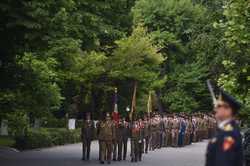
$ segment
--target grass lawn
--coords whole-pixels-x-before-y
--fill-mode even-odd
[[[13,147],[15,143],[15,140],[13,138],[6,136],[0,136],[0,148],[1,146],[4,147]]]

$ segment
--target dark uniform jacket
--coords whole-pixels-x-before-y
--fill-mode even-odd
[[[88,140],[92,140],[94,136],[94,122],[91,120],[87,121],[86,119],[83,123],[82,131],[82,135],[81,135],[82,137],[82,141],[83,139]]]
[[[206,161],[206,166],[242,166],[243,164],[242,149],[242,140],[240,132],[238,126],[234,120],[231,120],[231,121],[225,124],[223,128],[219,128],[217,131],[216,135],[209,143],[207,148]]]
[[[121,130],[122,136],[123,141],[127,141],[130,135],[129,123],[125,121],[123,121],[121,126]]]
[[[243,147],[244,151],[244,155],[245,161],[246,159],[249,163],[250,159],[250,129],[249,129],[245,132],[244,139],[245,137]]]

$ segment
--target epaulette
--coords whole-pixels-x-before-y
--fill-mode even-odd
[[[223,129],[225,130],[223,131],[232,131],[233,130],[233,126],[230,124],[226,124],[228,125],[225,125]]]

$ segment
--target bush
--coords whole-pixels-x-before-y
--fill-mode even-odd
[[[18,111],[7,115],[9,129],[9,133],[12,137],[13,136],[23,135],[26,131],[29,125],[28,118],[26,114],[27,113],[25,113],[21,111]]]
[[[42,118],[42,122],[41,126],[47,128],[52,128],[50,127],[55,128],[65,128],[67,126],[67,122],[66,119],[63,118],[59,119],[58,119],[54,117],[44,117],[46,118]]]
[[[12,137],[6,136],[0,136],[0,148],[1,146],[4,147],[13,147],[15,143],[15,141]]]
[[[20,136],[16,137],[16,144],[15,146],[16,148],[21,150],[38,148],[55,146],[56,145],[62,145],[66,144],[79,142],[81,141],[80,134],[80,130],[69,130],[62,128],[52,128],[48,129],[46,128],[43,128],[39,129],[29,129],[25,135],[26,136]]]

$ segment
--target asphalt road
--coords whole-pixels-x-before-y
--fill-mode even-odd
[[[91,157],[91,161],[81,161],[81,144],[77,144],[61,146],[50,148],[29,151],[21,152],[17,152],[5,150],[0,150],[0,166],[80,166],[84,165],[89,166],[100,166],[98,160],[98,146],[97,142],[93,142],[92,146]],[[151,151],[146,155],[143,156],[143,161],[136,163],[131,163],[129,156],[127,161],[117,162],[112,162],[111,165],[122,166],[128,165],[145,166],[203,166],[204,164],[205,148],[206,150],[207,141],[204,141],[200,143],[195,143],[191,145],[181,148],[164,148],[157,150],[153,152]]]

